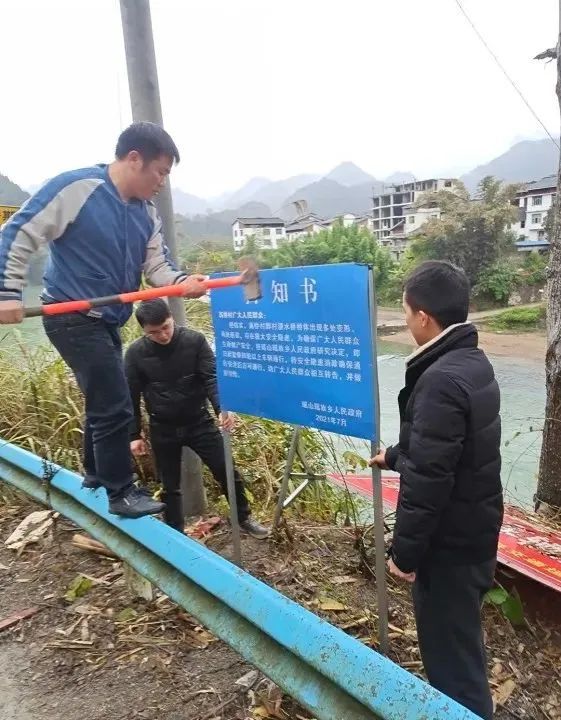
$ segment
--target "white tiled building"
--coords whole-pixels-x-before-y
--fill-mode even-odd
[[[343,227],[349,227],[355,224],[358,218],[359,217],[351,213],[344,213],[335,216],[328,220],[324,221],[324,227],[327,229],[331,229],[339,223],[343,225]]]
[[[250,237],[255,239],[257,246],[264,249],[277,249],[281,243],[287,239],[285,223],[281,218],[273,217],[269,218],[237,218],[232,227],[232,237],[234,250],[238,252],[243,250],[247,241]]]
[[[520,251],[545,250],[549,249],[549,241],[546,236],[545,225],[547,214],[553,203],[557,188],[557,175],[545,176],[540,180],[530,182],[523,186],[516,198],[516,202],[519,208],[519,222],[512,226],[512,230],[519,236],[518,247]]]
[[[311,212],[298,217],[286,226],[286,235],[288,240],[294,240],[304,238],[308,236],[315,235],[322,231],[327,229],[324,219]]]
[[[323,230],[331,230],[339,224],[346,228],[355,225],[361,228],[365,228],[371,233],[373,228],[373,221],[371,215],[360,216],[350,213],[344,213],[336,216],[328,220],[323,219],[314,213],[308,213],[297,218],[286,226],[286,231],[287,239],[292,240],[318,234]]]

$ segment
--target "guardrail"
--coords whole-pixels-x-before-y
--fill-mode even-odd
[[[155,518],[125,519],[109,515],[104,491],[85,491],[80,488],[81,477],[7,443],[0,446],[0,479],[66,516],[104,544],[191,614],[321,720],[477,720],[477,716],[390,661],[200,544],[172,530]]]

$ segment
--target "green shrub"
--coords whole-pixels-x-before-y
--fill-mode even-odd
[[[480,298],[487,299],[495,303],[503,304],[507,305],[510,296],[516,287],[518,279],[516,269],[512,264],[506,261],[498,261],[483,271],[479,276],[478,281],[473,290],[473,295]]]
[[[528,253],[523,261],[520,275],[527,285],[534,286],[538,286],[543,285],[546,281],[548,261],[549,263],[548,256],[535,253]]]
[[[546,314],[545,307],[540,305],[535,307],[527,308],[513,308],[505,311],[491,318],[487,321],[487,325],[493,330],[516,330],[521,331],[528,330],[532,330],[543,326]]]

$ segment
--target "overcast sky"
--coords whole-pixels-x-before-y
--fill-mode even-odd
[[[304,172],[324,173],[343,160],[352,160],[379,179],[397,170],[412,172],[418,177],[460,173],[501,153],[518,139],[543,137],[544,133],[475,36],[453,0],[152,0],[152,13],[165,125],[177,142],[183,158],[172,177],[172,184],[197,195],[210,196],[238,187],[254,175],[277,179]],[[117,135],[131,121],[118,0],[0,0],[2,91],[0,119],[0,171],[25,187],[65,170],[111,160]],[[463,5],[553,135],[559,135],[559,112],[554,92],[555,67],[531,60],[535,53],[556,44],[558,2],[548,0],[463,0]]]

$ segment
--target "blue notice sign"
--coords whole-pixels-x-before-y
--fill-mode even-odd
[[[375,439],[376,366],[373,354],[371,311],[369,304],[369,268],[365,265],[340,264],[265,270],[260,273],[264,298],[255,302],[245,302],[241,288],[235,287],[211,292],[212,315],[216,339],[217,372],[221,404],[228,410],[370,440]]]

